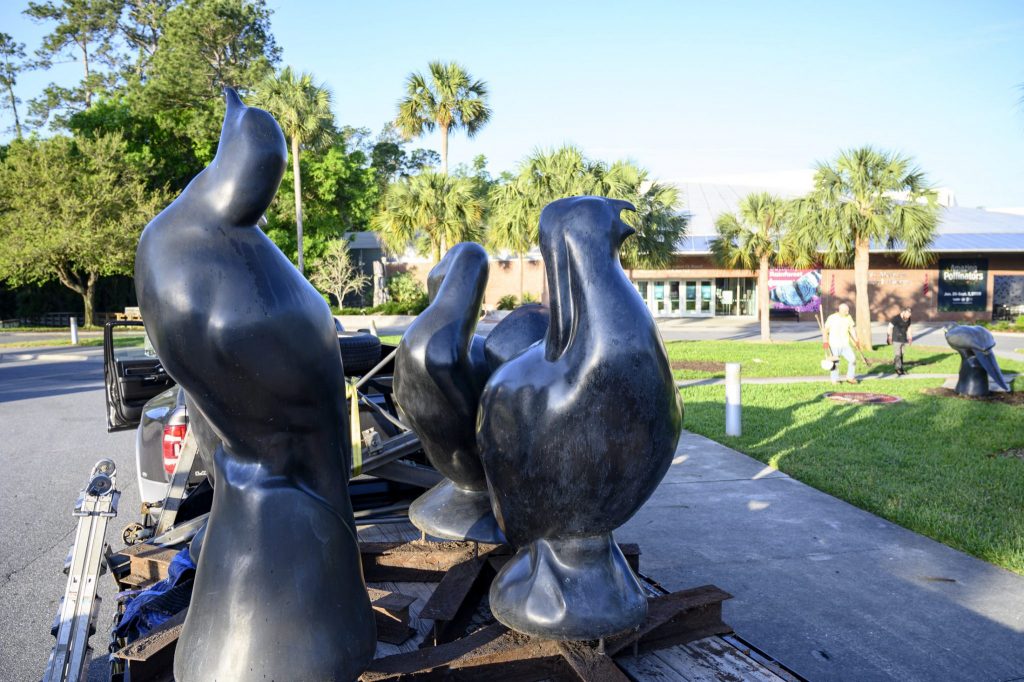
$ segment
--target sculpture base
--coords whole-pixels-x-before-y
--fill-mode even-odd
[[[445,479],[415,500],[411,505],[408,513],[410,521],[420,530],[429,535],[448,540],[469,540],[492,544],[504,544],[506,540],[494,516],[487,491],[471,491],[460,489],[450,479]]]
[[[647,615],[647,599],[638,581],[609,532],[605,535],[563,539],[541,539],[523,546],[498,574],[491,586],[490,603],[492,613],[499,622],[519,632],[548,639],[567,640],[587,640],[610,636],[639,626]]]
[[[962,361],[956,386],[954,390],[957,394],[973,397],[984,397],[990,394],[989,376],[984,367],[980,365],[973,365],[967,360]]]

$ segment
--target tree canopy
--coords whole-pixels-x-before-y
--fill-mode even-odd
[[[857,333],[862,342],[870,342],[870,317],[868,291],[869,253],[872,244],[901,247],[899,258],[906,266],[917,267],[927,264],[932,258],[929,249],[937,229],[939,208],[936,193],[928,184],[925,173],[907,156],[866,146],[861,148],[842,151],[833,163],[818,163],[814,180],[814,189],[808,197],[798,202],[795,222],[798,236],[806,250],[820,252],[825,264],[832,267],[855,267]]]
[[[406,95],[399,101],[396,125],[407,141],[439,127],[441,134],[441,173],[448,173],[448,138],[451,130],[464,129],[471,139],[489,120],[492,113],[488,103],[488,86],[483,80],[476,80],[461,66],[455,62],[429,62],[427,76],[417,72],[410,74],[406,82]]]
[[[167,193],[148,188],[146,169],[128,161],[126,144],[118,134],[73,140],[62,135],[46,140],[25,140],[12,143],[0,168],[0,276],[12,284],[39,283],[55,279],[83,296],[87,325],[92,323],[92,303],[98,276],[132,273],[137,241],[143,227],[168,201]]]
[[[22,100],[16,96],[15,89],[18,77],[27,67],[24,44],[16,42],[9,34],[0,32],[0,87],[4,91],[0,96],[0,105],[11,112],[14,123],[12,128],[17,138],[21,138],[23,134],[18,108]]]
[[[302,189],[302,176],[300,160],[302,149],[323,149],[331,143],[335,134],[333,114],[331,110],[332,93],[324,86],[316,84],[311,73],[297,73],[287,66],[280,73],[261,82],[253,98],[255,104],[265,109],[275,116],[290,144],[294,192],[297,256],[297,263],[300,273],[304,272]]]
[[[737,213],[724,213],[714,221],[717,235],[711,242],[710,247],[714,258],[722,267],[752,271],[758,273],[758,314],[760,321],[762,341],[770,341],[770,327],[769,268],[778,265],[810,266],[813,257],[812,253],[801,250],[794,231],[790,227],[790,219],[793,213],[793,204],[775,195],[765,192],[747,194],[740,202]]]
[[[437,263],[447,248],[461,241],[476,241],[481,238],[485,201],[479,196],[471,179],[426,170],[417,175],[397,181],[388,188],[380,211],[371,222],[372,229],[377,231],[385,248],[393,253],[401,253],[411,244],[421,253],[431,253]]]
[[[678,193],[675,188],[652,180],[646,170],[626,161],[618,161],[610,164],[589,159],[576,147],[565,146],[552,151],[536,151],[521,163],[517,174],[495,185],[490,192],[492,210],[489,219],[489,241],[494,245],[521,254],[537,244],[540,212],[548,203],[559,198],[580,195],[595,195],[630,201],[636,208],[636,212],[624,212],[623,219],[638,232],[624,243],[620,256],[628,267],[661,267],[668,263],[677,243],[686,233],[686,219],[678,210]]]

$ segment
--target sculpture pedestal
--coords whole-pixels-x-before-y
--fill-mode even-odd
[[[408,513],[410,521],[420,530],[429,535],[448,540],[469,540],[492,544],[503,544],[506,540],[494,516],[487,491],[471,491],[458,488],[451,480],[445,479],[415,500],[411,505]]]
[[[522,546],[495,578],[490,591],[490,607],[496,619],[511,629],[534,636],[559,640],[581,640],[609,636],[638,627],[647,615],[647,599],[636,577],[619,548],[609,533],[585,538],[541,539]]]
[[[974,397],[983,397],[990,394],[989,376],[985,368],[979,364],[968,359],[964,359],[961,363],[958,379],[954,390],[959,394]]]

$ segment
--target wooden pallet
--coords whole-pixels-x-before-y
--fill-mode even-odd
[[[729,635],[731,629],[721,621],[721,602],[731,596],[711,585],[669,594],[650,581],[642,581],[650,593],[648,618],[639,630],[598,642],[554,642],[516,633],[495,622],[486,601],[491,580],[512,553],[504,546],[449,542],[424,542],[410,524],[390,524],[360,528],[363,568],[378,627],[378,644],[374,662],[361,679],[367,682],[428,679],[494,680],[792,680],[796,679],[774,663],[749,650]],[[115,652],[134,681],[168,679],[175,645],[186,615],[183,611],[152,633]],[[164,577],[175,552],[138,544],[117,555],[121,568],[113,571],[122,589],[138,589]],[[639,572],[639,549],[626,544],[622,549],[632,567]]]

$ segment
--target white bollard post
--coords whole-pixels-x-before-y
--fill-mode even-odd
[[[71,345],[77,346],[79,342],[77,319],[73,314],[70,318],[70,327]]]
[[[727,436],[741,436],[741,388],[740,373],[741,367],[740,363],[726,363],[725,392],[725,432]]]

